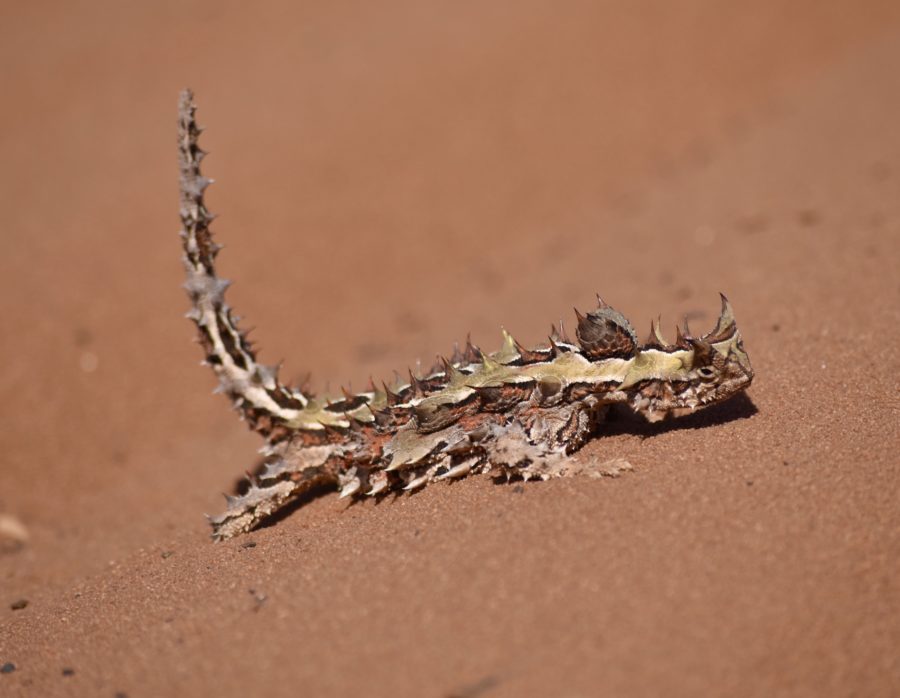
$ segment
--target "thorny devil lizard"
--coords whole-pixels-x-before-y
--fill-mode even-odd
[[[454,479],[474,473],[545,480],[591,470],[567,458],[590,438],[610,405],[623,404],[651,421],[682,415],[729,398],[749,386],[754,376],[728,301],[723,295],[721,313],[714,330],[699,338],[679,329],[672,346],[662,338],[658,322],[651,322],[650,338],[641,345],[627,319],[600,299],[597,309],[577,316],[576,342],[554,328],[547,345],[526,349],[504,331],[502,349],[486,355],[469,342],[422,375],[379,388],[371,383],[366,391],[332,399],[320,398],[279,381],[277,368],[261,365],[223,296],[229,283],[216,275],[214,261],[219,247],[212,239],[203,193],[210,181],[203,176],[192,92],[185,90],[180,97],[179,139],[182,233],[188,292],[193,306],[187,316],[196,324],[206,358],[219,380],[218,392],[224,392],[249,426],[265,438],[264,464],[242,496],[228,496],[227,511],[210,520],[216,540],[226,539],[252,529],[310,489],[330,484],[340,489],[341,496],[379,495],[400,489],[412,491],[434,481]]]

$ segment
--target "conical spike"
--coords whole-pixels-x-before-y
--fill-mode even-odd
[[[442,369],[448,382],[452,383],[464,375],[459,369],[451,363],[451,361],[441,355],[439,358]]]
[[[482,367],[484,371],[493,371],[500,368],[500,364],[488,355],[482,352],[480,356],[480,360]]]
[[[650,331],[644,343],[644,346],[650,348],[657,348],[658,344],[655,334],[655,321],[651,318],[651,326]]]
[[[735,322],[733,311],[729,301],[725,294],[720,292],[721,307],[720,320],[725,325],[731,324]]]
[[[369,402],[377,404],[386,403],[387,401],[387,394],[383,387],[375,387],[374,391],[373,391],[371,400]]]
[[[545,361],[549,358],[548,354],[552,353],[552,348],[550,353],[545,350],[539,351],[529,350],[516,341],[516,349],[521,359],[524,363],[531,363]]]
[[[394,370],[394,377],[391,386],[391,390],[397,393],[407,384],[402,378],[398,371]]]
[[[661,315],[652,327],[656,340],[664,347],[669,345],[668,341],[664,337],[661,332]]]
[[[354,478],[343,486],[340,493],[339,498],[344,498],[352,495],[359,491],[361,487],[361,482],[359,478]]]
[[[730,304],[727,298],[724,294],[720,293],[721,303],[721,311],[715,328],[708,334],[704,337],[721,337],[727,334],[735,324],[735,318]]]
[[[517,342],[505,328],[501,328],[503,341],[501,349],[501,353],[506,354],[506,353],[517,354]]]
[[[464,361],[468,364],[476,363],[480,360],[481,352],[479,348],[471,342],[471,337],[467,334],[466,345],[463,354]]]
[[[681,349],[689,349],[690,345],[683,334],[680,327],[676,324],[676,337],[675,346]]]
[[[458,342],[454,342],[453,352],[450,358],[450,362],[455,365],[463,364],[464,358],[462,353],[460,350]]]
[[[375,496],[379,494],[387,489],[389,484],[387,478],[380,478],[375,481],[370,489],[366,494],[370,496]]]
[[[224,303],[223,299],[225,291],[230,287],[231,281],[224,279],[214,279],[212,282],[212,289],[209,294],[212,301],[217,304],[222,304]]]
[[[254,373],[254,379],[266,388],[273,389],[277,384],[277,378],[279,370],[281,366],[281,361],[278,364],[270,365],[257,364]]]
[[[286,467],[285,462],[281,459],[274,461],[265,463],[263,471],[260,476],[260,480],[269,480],[276,477],[284,471]]]
[[[685,338],[690,338],[693,336],[691,331],[689,327],[689,323],[688,318],[689,317],[685,316],[684,321],[684,334]]]
[[[419,397],[425,395],[424,384],[413,372],[411,368],[409,370],[411,393],[413,397]]]
[[[557,342],[559,338],[555,331],[555,326],[553,332],[548,338],[550,345],[550,358],[553,359],[563,352]]]
[[[704,339],[691,339],[689,340],[694,351],[694,365],[696,366],[708,364],[712,359],[714,350],[711,344]]]
[[[409,390],[411,397],[415,397],[419,396],[418,382],[415,376],[414,376],[411,368],[408,368]]]
[[[561,341],[561,338],[555,324],[551,324],[551,329],[549,337],[552,343]]]
[[[449,442],[439,450],[443,453],[452,455],[466,453],[472,450],[472,440],[465,434],[460,434],[450,438]]]
[[[651,330],[645,345],[648,347],[663,349],[667,347],[668,343],[664,338],[661,333],[658,319],[651,319]]]
[[[382,382],[383,388],[386,397],[386,401],[388,406],[393,406],[399,404],[401,400],[400,396],[389,388],[386,383]]]
[[[418,488],[427,484],[429,478],[428,473],[412,480],[405,486],[403,488],[404,491],[410,491]]]
[[[520,358],[520,354],[517,348],[517,341],[503,328],[501,328],[502,336],[502,345],[500,350],[494,354],[495,360],[502,364],[509,364],[514,362]]]
[[[472,466],[472,460],[467,460],[451,468],[446,472],[436,478],[437,479],[455,479],[468,475]]]
[[[368,402],[363,405],[371,414],[375,425],[380,428],[388,425],[391,421],[391,414],[389,409],[383,409],[375,410]]]
[[[610,305],[603,300],[599,293],[597,293],[596,296],[598,304],[598,308],[603,309],[607,309],[611,307]]]
[[[565,330],[564,321],[560,318],[559,325],[559,333],[561,341],[566,344],[572,344],[572,343]]]

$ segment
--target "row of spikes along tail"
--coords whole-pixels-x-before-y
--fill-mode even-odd
[[[205,154],[198,146],[198,137],[202,130],[196,123],[193,96],[189,90],[184,90],[179,99],[179,118],[180,214],[182,223],[183,259],[187,275],[185,286],[193,306],[187,315],[197,326],[200,342],[206,353],[205,363],[211,365],[219,380],[218,392],[224,392],[253,429],[268,435],[278,424],[296,417],[309,401],[304,392],[279,383],[277,368],[259,364],[246,334],[238,328],[236,318],[223,298],[229,282],[216,276],[214,261],[220,247],[213,240],[209,226],[214,217],[205,206],[204,191],[212,181],[201,175],[200,164]]]

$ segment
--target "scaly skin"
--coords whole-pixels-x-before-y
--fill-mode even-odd
[[[264,468],[242,496],[228,497],[227,511],[211,520],[214,539],[226,539],[251,529],[310,488],[331,483],[345,496],[377,495],[399,489],[414,490],[436,480],[453,479],[476,473],[544,479],[577,474],[585,470],[566,457],[588,441],[610,404],[623,404],[652,421],[688,413],[728,398],[748,387],[754,375],[729,303],[723,294],[721,316],[714,330],[697,339],[679,329],[675,345],[667,344],[654,321],[649,339],[641,345],[626,318],[599,299],[598,308],[585,315],[577,312],[576,342],[554,329],[548,345],[526,350],[504,331],[502,349],[486,355],[469,342],[421,376],[410,375],[410,380],[332,399],[318,398],[279,381],[277,367],[261,366],[223,297],[229,283],[217,277],[214,262],[219,248],[212,240],[203,193],[210,181],[202,177],[192,94],[187,90],[181,95],[179,133],[182,234],[188,291],[193,306],[187,316],[196,323],[207,362],[219,378],[219,386],[250,426],[266,438]],[[614,465],[588,473],[615,475],[622,466]]]

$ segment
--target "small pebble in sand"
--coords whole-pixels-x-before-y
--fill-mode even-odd
[[[28,541],[29,535],[27,530],[22,522],[12,515],[0,513],[0,544],[2,544],[4,539],[8,539],[11,542],[21,545]]]
[[[163,559],[167,559],[173,555],[174,551],[170,550],[166,550],[161,553],[162,560]]]
[[[15,664],[11,662],[7,662],[0,666],[0,673],[5,674],[12,673],[16,668]]]
[[[267,601],[267,594],[260,592],[255,591],[257,590],[250,588],[249,592],[253,597],[255,604],[253,608],[253,612],[258,612],[262,608],[263,604]]]
[[[257,543],[253,541],[247,541],[242,544],[241,547],[246,549],[247,548],[252,548],[256,547]]]
[[[62,669],[62,675],[68,677],[70,677],[75,675],[75,671],[74,669],[69,667],[66,667]]]
[[[29,603],[27,599],[19,599],[10,604],[10,608],[13,610],[21,610],[27,607]]]

